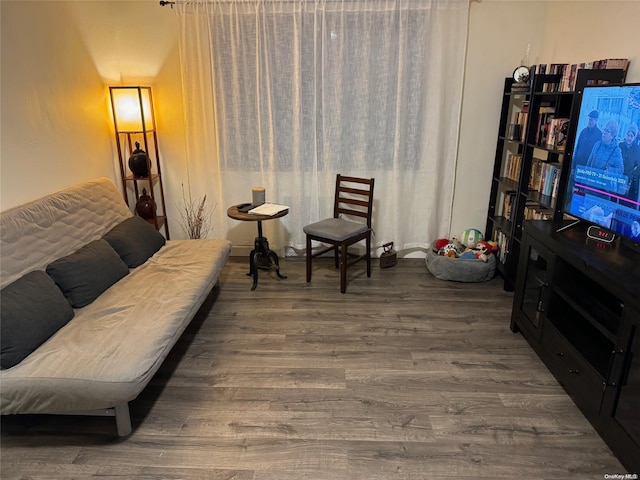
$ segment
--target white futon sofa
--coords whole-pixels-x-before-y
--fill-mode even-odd
[[[216,283],[230,253],[231,243],[225,239],[179,240],[168,241],[140,217],[133,216],[113,182],[106,177],[86,182],[1,213],[0,217],[2,364],[0,375],[0,414],[52,413],[66,413],[115,416],[118,435],[125,436],[132,431],[128,405],[146,386]]]

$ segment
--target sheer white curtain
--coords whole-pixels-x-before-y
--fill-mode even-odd
[[[336,173],[375,178],[374,246],[393,241],[399,250],[426,247],[432,239],[449,233],[461,100],[468,13],[468,0],[212,0],[178,2],[180,46],[189,153],[189,175],[192,188],[218,202],[213,228],[216,235],[240,236],[238,223],[224,216],[229,205],[250,201],[252,186],[265,186],[267,200],[292,206],[289,215],[276,222],[264,223],[272,248],[304,247],[303,225],[331,215]]]

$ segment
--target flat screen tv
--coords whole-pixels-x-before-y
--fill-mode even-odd
[[[586,86],[581,93],[579,112],[571,158],[571,165],[563,209],[564,213],[600,227],[631,240],[635,244],[640,244],[640,137],[638,133],[640,122],[640,83],[635,84]]]

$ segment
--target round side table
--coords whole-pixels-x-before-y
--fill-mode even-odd
[[[252,221],[257,222],[258,228],[258,235],[255,239],[254,244],[254,249],[250,252],[249,259],[249,264],[250,268],[247,275],[253,277],[253,282],[251,290],[255,290],[258,283],[258,269],[269,270],[274,268],[278,278],[283,279],[288,278],[280,273],[279,264],[279,260],[277,254],[269,248],[268,239],[263,235],[262,226],[262,221],[271,220],[283,217],[287,215],[289,211],[288,209],[273,215],[263,215],[247,213],[239,211],[237,204],[228,208],[227,214],[230,218],[241,221]]]

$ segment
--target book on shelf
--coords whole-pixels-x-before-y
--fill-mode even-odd
[[[512,222],[515,209],[515,203],[517,192],[513,191],[507,191],[504,195],[502,210],[502,216],[508,220]]]
[[[289,209],[289,206],[272,203],[265,203],[258,206],[248,211],[249,214],[262,215],[272,216]]]
[[[554,172],[552,183],[551,197],[555,199],[558,195],[559,186],[560,182],[560,178],[561,172],[560,168],[556,168]]]
[[[553,198],[557,197],[560,173],[560,168],[541,159],[534,158],[532,162],[531,171],[528,186],[529,190],[536,191],[543,195],[549,196]]]
[[[507,159],[503,176],[511,180],[518,181],[519,179],[519,174],[521,166],[522,160],[522,155],[518,154],[508,153]]]
[[[542,194],[555,198],[557,195],[558,186],[560,174],[560,170],[557,166],[553,166],[550,170],[548,179],[545,190]]]
[[[531,204],[526,206],[524,210],[524,220],[551,220],[553,217],[553,210],[541,207],[538,205]]]
[[[542,92],[569,92],[575,90],[575,84],[577,77],[577,72],[582,69],[592,70],[613,69],[622,69],[626,75],[629,65],[629,60],[625,58],[608,58],[593,61],[570,64],[559,63],[555,64],[540,64],[532,66],[531,70],[537,74],[560,75],[561,77],[558,82],[545,82],[542,86]],[[591,80],[586,84],[590,85],[608,83],[605,81],[597,81]]]
[[[547,196],[551,196],[551,192],[553,191],[553,182],[556,175],[557,168],[555,166],[548,164],[544,164],[547,168],[543,169],[543,174],[541,187],[540,194]]]
[[[523,141],[526,133],[527,124],[529,112],[529,103],[525,101],[520,110],[514,112],[511,127],[517,125],[520,127],[516,130],[510,131],[508,134],[509,139],[519,141]]]
[[[493,236],[493,240],[497,243],[498,247],[498,251],[496,255],[499,261],[503,264],[506,262],[506,258],[508,253],[508,236],[501,230],[495,230]]]
[[[567,67],[570,64],[562,63],[554,63],[550,65],[550,72],[548,73],[555,75],[562,75],[565,71]]]
[[[530,83],[513,83],[511,87],[511,92],[515,93],[519,93],[528,92],[530,88]]]
[[[570,119],[566,118],[554,118],[550,120],[549,131],[547,137],[547,147],[550,149],[564,150],[566,145],[566,141]]]
[[[547,138],[549,130],[549,125],[550,121],[554,118],[555,114],[555,108],[551,106],[546,105],[542,105],[539,109],[538,114],[538,121],[535,142],[536,145],[543,145],[547,143]]]
[[[524,141],[526,134],[527,125],[529,113],[529,104],[525,103],[522,108],[520,112],[520,116],[519,117],[518,122],[521,126],[520,133],[520,141]]]
[[[594,66],[594,68],[601,69],[621,69],[626,72],[628,68],[629,64],[629,60],[625,58],[611,58],[609,59],[605,59],[599,60],[593,63],[597,63],[597,67]]]
[[[542,173],[542,167],[545,161],[541,159],[537,158],[533,158],[532,161],[529,181],[528,184],[528,189],[538,191],[540,187],[540,181]]]
[[[545,64],[545,74],[550,75],[563,75],[563,71],[564,72],[569,64],[556,63],[551,63],[547,69]],[[545,82],[542,86],[542,92],[555,92],[560,90],[561,81],[559,82],[552,81],[550,82]]]

